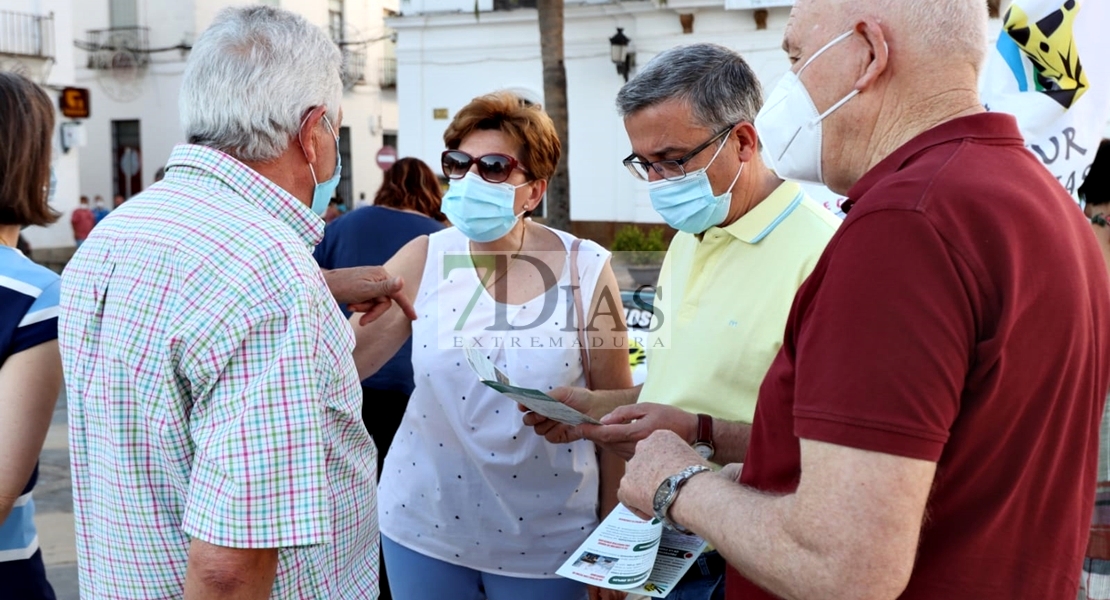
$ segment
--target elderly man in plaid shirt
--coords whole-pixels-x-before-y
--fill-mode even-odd
[[[322,31],[294,14],[263,6],[224,10],[193,48],[181,88],[181,121],[189,142],[173,150],[164,180],[111,213],[80,249],[63,276],[60,340],[68,388],[74,500],[82,598],[373,598],[377,596],[378,537],[375,500],[376,450],[361,420],[361,393],[352,355],[355,338],[328,290],[372,316],[384,310],[401,285],[378,272],[320,273],[310,253],[325,230],[320,216],[339,179],[340,52]]]

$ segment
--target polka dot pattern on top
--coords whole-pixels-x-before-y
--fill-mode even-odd
[[[413,363],[417,383],[400,429],[388,453],[379,491],[381,533],[405,547],[441,560],[479,570],[523,577],[554,577],[555,570],[597,524],[598,470],[594,445],[584,440],[567,445],[551,445],[524,425],[514,402],[481,383],[462,355],[469,336],[488,342],[490,324],[507,319],[509,327],[497,331],[503,342],[482,347],[492,362],[518,384],[546,391],[564,385],[585,385],[578,346],[568,343],[532,347],[532,337],[574,339],[575,333],[562,331],[567,314],[569,271],[565,263],[558,285],[543,296],[518,305],[498,304],[486,293],[480,293],[466,319],[459,319],[480,284],[472,268],[452,270],[449,278],[439,277],[450,254],[466,253],[468,241],[453,227],[429,237],[429,255],[415,306],[422,318],[413,323]],[[591,298],[609,252],[585,240],[578,256],[583,298]],[[556,231],[568,249],[574,238]],[[544,306],[556,305],[544,320]]]

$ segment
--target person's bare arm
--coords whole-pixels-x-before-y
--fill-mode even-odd
[[[583,425],[576,428],[583,436],[627,459],[632,457],[637,443],[656,431],[663,430],[673,431],[690,445],[696,441],[697,415],[672,406],[652,403],[638,403],[619,407],[601,419],[603,426]],[[752,430],[750,424],[718,419],[713,419],[714,462],[721,464],[744,462]]]
[[[185,600],[264,600],[270,598],[278,563],[278,549],[252,549],[230,548],[213,545],[198,539],[192,539],[189,548],[184,595]]]
[[[591,308],[586,315],[591,379],[594,390],[625,390],[632,387],[631,367],[628,358],[627,331],[618,283],[610,264],[606,262],[599,277],[595,292],[590,304]]]
[[[670,512],[670,518],[704,537],[724,555],[728,562],[754,583],[787,600],[813,598],[867,600],[895,600],[905,589],[913,568],[921,526],[936,467],[935,463],[802,439],[801,444],[802,477],[796,493],[778,496],[765,494],[740,485],[719,474],[694,475],[681,490]],[[641,442],[622,482],[621,500],[641,513],[651,511],[652,495],[662,479],[692,464],[704,464],[686,444],[672,432],[658,432]]]
[[[391,275],[389,271],[380,266],[362,266],[338,269],[320,269],[329,290],[338,303],[347,305],[352,312],[364,313],[360,320],[364,323],[369,323],[377,318],[396,303],[411,320],[416,318],[409,296],[403,293],[405,282],[404,278]]]
[[[421,236],[409,242],[390,259],[384,267],[385,271],[408,283],[398,292],[402,300],[393,302],[382,314],[371,322],[367,321],[365,313],[353,313],[350,322],[355,332],[356,346],[353,355],[360,379],[364,379],[375,373],[397,352],[412,333],[412,320],[416,317],[415,313],[408,314],[415,300],[428,256],[428,236]]]
[[[0,462],[0,524],[5,521],[29,480],[39,457],[60,391],[63,379],[61,362],[57,341],[52,340],[14,354],[8,358],[0,369],[0,456],[5,457]]]

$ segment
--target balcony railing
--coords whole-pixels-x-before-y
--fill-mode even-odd
[[[54,21],[53,14],[47,15],[39,15],[4,11],[0,11],[0,54],[44,58],[55,58]]]
[[[536,8],[537,4],[536,0],[494,0],[493,7],[495,11],[499,11],[512,10],[522,8]]]
[[[150,30],[145,27],[120,27],[87,31],[85,43],[78,46],[88,52],[88,69],[106,69],[133,68],[143,66],[149,62],[150,52],[148,39]]]
[[[338,42],[340,47],[343,59],[341,77],[345,89],[349,90],[355,86],[366,83],[366,50],[365,46],[357,43]]]
[[[396,88],[397,82],[397,62],[395,57],[386,57],[382,59],[382,63],[380,87],[386,89]]]

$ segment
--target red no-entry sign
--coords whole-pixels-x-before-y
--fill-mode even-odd
[[[384,170],[388,170],[397,160],[397,150],[390,146],[384,146],[377,152],[376,159],[377,165]]]

